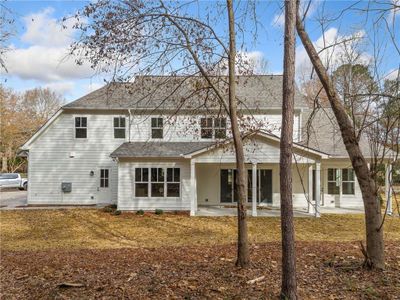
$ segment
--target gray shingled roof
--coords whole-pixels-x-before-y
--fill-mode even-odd
[[[338,124],[331,108],[320,108],[312,114],[312,110],[305,110],[302,116],[302,144],[312,148],[336,157],[344,157],[348,158],[348,154],[343,142]],[[367,140],[364,135],[362,136],[359,144],[363,153],[366,157],[370,157],[370,148]],[[311,126],[307,126],[308,120],[311,120]],[[309,133],[309,137],[307,134],[307,129]]]
[[[214,145],[214,142],[128,142],[123,144],[110,154],[111,157],[126,158],[133,157],[137,158],[146,157],[151,157],[176,158]]]
[[[215,107],[216,100],[213,101],[213,93],[204,80],[200,77],[168,76],[141,76],[136,78],[133,83],[112,83],[107,85],[64,106],[63,108],[86,109],[175,109],[178,107],[185,109],[191,109],[203,107],[205,99],[209,99],[206,105],[210,108]],[[240,102],[239,108],[244,109],[262,109],[281,108],[282,94],[282,75],[254,75],[250,76],[237,76],[237,95]],[[295,108],[307,108],[308,106],[299,91],[296,91]],[[226,91],[226,77],[212,77],[216,84]]]

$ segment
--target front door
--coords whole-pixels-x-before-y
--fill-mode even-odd
[[[111,184],[110,180],[111,172],[111,168],[107,167],[105,168],[100,168],[98,173],[98,177],[97,198],[97,202],[100,203],[111,203],[112,201],[111,189],[110,184]]]

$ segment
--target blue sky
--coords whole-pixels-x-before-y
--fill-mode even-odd
[[[77,66],[71,58],[66,56],[68,45],[80,34],[70,26],[66,29],[61,29],[60,21],[63,17],[71,15],[89,3],[85,1],[9,1],[4,4],[12,11],[15,22],[12,28],[14,35],[8,43],[11,50],[6,54],[5,61],[9,70],[7,74],[2,70],[2,81],[5,86],[21,91],[39,86],[51,88],[63,94],[67,101],[73,100],[103,85],[108,74],[97,75],[87,66]],[[389,39],[384,28],[378,28],[378,34],[373,37],[372,32],[373,17],[367,20],[364,15],[354,10],[346,12],[340,19],[330,22],[326,29],[324,39],[322,37],[322,31],[317,19],[323,13],[334,17],[341,10],[355,3],[350,1],[314,1],[311,5],[306,23],[309,32],[317,47],[322,47],[323,41],[329,43],[355,35],[359,36],[362,41],[359,46],[361,53],[360,60],[363,62],[370,61],[373,57],[374,50],[371,46],[371,39],[378,36],[381,40],[382,44],[379,48],[382,52],[383,59],[379,61],[379,71],[382,76],[393,77],[400,64],[400,58]],[[250,57],[256,59],[261,57],[266,60],[268,65],[267,69],[268,73],[282,74],[283,32],[283,18],[281,10],[282,1],[261,1],[258,13],[259,20],[262,24],[256,42],[249,38],[245,40],[245,49]],[[307,56],[298,40],[297,55],[297,69],[298,77],[309,75],[310,69]],[[333,61],[343,53],[343,49],[337,47],[330,51],[325,51],[324,58],[329,57]],[[392,15],[397,17],[392,25],[400,27],[398,10]],[[200,7],[211,4],[205,1],[200,1]],[[399,43],[400,39],[398,31],[394,37]],[[391,20],[390,13],[386,17]],[[361,2],[361,6],[367,3]]]

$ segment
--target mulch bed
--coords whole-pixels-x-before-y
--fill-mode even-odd
[[[132,249],[24,251],[2,251],[1,256],[0,278],[1,290],[1,299],[164,299],[277,299],[279,294],[280,278],[280,242],[251,245],[252,266],[248,269],[238,269],[234,266],[235,252],[235,245],[214,246],[146,248]],[[355,243],[299,242],[297,246],[299,295],[301,299],[400,299],[400,242],[390,242],[386,244],[386,253],[387,267],[385,271],[367,271],[360,268],[362,257],[359,245]],[[257,278],[256,282],[252,283],[247,282]]]

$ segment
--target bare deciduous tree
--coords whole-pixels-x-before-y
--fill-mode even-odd
[[[189,107],[203,111],[205,107],[208,114],[216,113],[228,116],[236,155],[238,204],[238,234],[237,267],[247,267],[250,262],[248,246],[246,215],[247,185],[247,175],[244,158],[243,141],[247,133],[241,125],[244,120],[238,110],[238,99],[236,93],[236,71],[246,74],[252,74],[245,56],[236,51],[237,33],[235,26],[239,21],[236,17],[232,1],[228,0],[221,10],[227,13],[227,36],[219,36],[215,31],[211,21],[213,17],[207,14],[202,18],[189,14],[185,8],[189,3],[154,1],[128,1],[123,0],[114,2],[100,1],[87,5],[80,15],[89,19],[89,22],[81,23],[76,26],[81,29],[82,37],[72,48],[71,53],[78,56],[77,64],[88,58],[94,69],[113,71],[113,81],[129,81],[141,75],[152,75],[169,74],[171,79],[166,79],[164,83],[168,85],[169,81],[183,74],[182,84],[191,83],[192,92],[175,103],[176,107],[175,114],[183,107]],[[171,101],[175,91],[171,91],[161,102]],[[194,95],[202,95],[200,103],[193,103]],[[221,3],[216,3],[216,9],[220,9]],[[146,101],[147,95],[142,99]]]
[[[281,299],[297,299],[296,268],[295,244],[293,214],[292,189],[292,167],[293,145],[294,98],[295,92],[295,62],[296,10],[296,0],[291,1],[285,1],[285,22],[284,45],[284,62],[283,83],[282,96],[283,94],[282,107],[282,126],[280,148],[280,186],[281,208],[282,256],[282,276]]]

